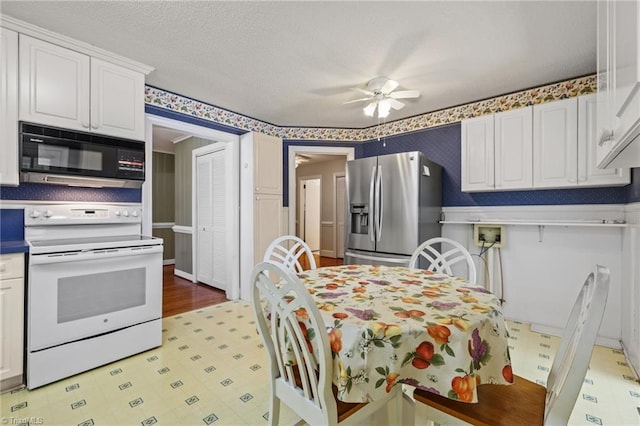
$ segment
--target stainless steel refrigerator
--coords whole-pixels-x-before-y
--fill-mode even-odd
[[[440,223],[442,191],[440,166],[426,159],[422,152],[411,152],[371,157],[348,161],[346,168],[346,183],[345,264],[400,265],[407,265],[412,254],[419,244],[427,239],[441,235],[441,227]]]

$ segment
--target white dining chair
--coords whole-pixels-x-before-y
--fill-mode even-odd
[[[301,239],[296,236],[290,235],[287,235],[276,238],[266,249],[263,261],[271,261],[283,264],[287,268],[296,273],[302,272],[307,264],[309,269],[316,269],[316,263],[312,252],[308,245]]]
[[[294,273],[280,264],[268,261],[257,264],[252,273],[252,305],[258,328],[268,355],[270,388],[269,424],[274,425],[278,424],[281,403],[286,405],[302,420],[310,425],[325,425],[366,423],[371,424],[399,424],[402,404],[401,385],[394,386],[384,399],[363,403],[345,403],[337,400],[337,388],[332,384],[333,363],[326,326],[313,299]],[[389,417],[381,421],[369,417],[390,403]],[[303,324],[298,316],[302,309],[308,318]]]
[[[483,385],[478,387],[478,404],[459,402],[417,388],[414,392],[415,403],[408,397],[404,398],[404,415],[415,419],[416,423],[425,423],[426,419],[434,420],[443,424],[452,424],[451,418],[476,425],[508,426],[531,425],[567,425],[585,377],[597,335],[603,316],[609,289],[610,273],[608,268],[597,265],[595,272],[589,274],[581,289],[571,312],[548,376],[546,387],[529,381],[517,375],[513,375],[513,385]]]
[[[472,283],[476,284],[476,267],[470,254],[466,248],[458,242],[449,238],[437,237],[428,240],[419,245],[413,254],[409,263],[409,267],[414,268],[419,268],[421,259],[426,259],[428,265],[425,269],[431,271],[453,275],[452,266],[462,261],[467,264],[468,273],[467,280]]]

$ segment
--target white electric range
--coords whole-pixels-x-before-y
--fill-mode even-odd
[[[27,387],[31,389],[161,345],[162,291],[162,239],[141,235],[141,208],[119,205],[61,205],[51,204],[25,209],[25,238],[29,244],[29,260],[27,294]]]

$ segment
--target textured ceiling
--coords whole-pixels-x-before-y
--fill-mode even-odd
[[[416,89],[422,93],[419,99],[407,100],[405,109],[391,112],[387,122],[545,84],[594,73],[596,69],[596,1],[513,1],[333,2],[109,1],[2,1],[0,5],[2,13],[155,67],[146,80],[148,84],[280,126],[363,128],[377,124],[377,118],[365,117],[360,103],[344,105],[346,101],[363,97],[353,87],[363,87],[370,78],[383,75],[399,81],[399,90]]]

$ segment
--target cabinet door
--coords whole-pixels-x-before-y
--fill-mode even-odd
[[[91,131],[118,137],[140,140],[144,140],[145,136],[144,109],[144,75],[140,73],[91,57]]]
[[[277,194],[282,195],[282,141],[280,138],[259,133],[253,133],[254,143],[254,192],[258,193]]]
[[[89,131],[89,123],[90,57],[28,36],[20,35],[19,41],[20,71],[20,120],[72,129]]]
[[[597,94],[597,129],[594,137],[597,143],[596,152],[598,165],[605,158],[612,146],[611,133],[613,126],[613,89],[612,56],[610,50],[610,46],[612,42],[612,8],[609,0],[599,0],[597,6],[597,85],[598,89]]]
[[[640,0],[632,1],[615,1],[611,3],[614,10],[614,23],[613,27],[614,39],[613,53],[614,81],[614,113],[617,120],[614,129],[614,137],[616,141],[629,137],[629,133],[635,127],[635,135],[638,135],[638,126],[640,126],[640,39]]]
[[[23,374],[23,329],[24,283],[23,278],[4,280],[0,281],[0,381]]]
[[[578,97],[578,186],[601,186],[624,185],[630,183],[630,171],[628,168],[606,169],[597,169],[598,127],[597,120],[599,104],[605,100],[599,100],[597,94],[591,94]]]
[[[2,153],[0,157],[0,185],[19,185],[18,154],[18,36],[16,32],[1,28],[0,44],[0,99],[2,103],[0,110],[0,149]]]
[[[271,194],[254,194],[253,206],[254,216],[254,265],[262,261],[266,250],[271,242],[278,237],[282,235],[281,227],[282,221],[282,196]]]
[[[533,159],[534,167],[534,188],[548,188],[572,186],[577,185],[577,98],[570,98],[564,100],[533,106],[534,116],[533,137],[534,155]]]
[[[487,115],[462,121],[461,138],[461,187],[462,191],[490,191],[494,189],[494,115]]]
[[[532,111],[531,106],[495,114],[495,190],[527,189],[532,187]]]

